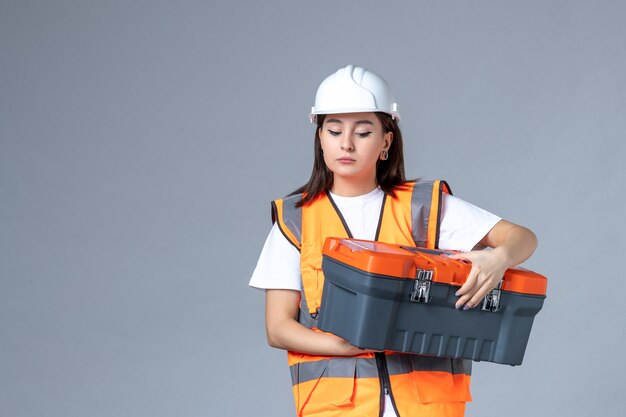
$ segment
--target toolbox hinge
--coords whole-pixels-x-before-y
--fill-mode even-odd
[[[481,310],[486,311],[497,312],[500,307],[501,290],[502,284],[501,280],[494,289],[487,293],[483,300],[481,307]]]
[[[430,300],[430,288],[432,280],[433,272],[432,270],[423,270],[418,268],[416,272],[416,279],[413,290],[410,296],[410,300],[415,302],[424,303],[428,303]]]

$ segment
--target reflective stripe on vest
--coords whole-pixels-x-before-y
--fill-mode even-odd
[[[289,367],[293,385],[321,378],[323,376],[333,378],[350,378],[354,377],[361,378],[371,378],[378,377],[376,358],[336,357],[338,358],[324,359],[316,361],[297,363]],[[391,354],[386,356],[389,375],[397,375],[418,371],[445,372],[455,375],[460,374],[471,375],[471,361],[460,359],[451,360],[447,358],[429,357],[419,355],[397,354]]]
[[[277,222],[279,229],[289,242],[299,250],[300,248],[302,238],[301,234],[302,212],[300,208],[296,208],[295,205],[301,199],[300,195],[286,197],[285,199],[276,200],[272,202],[272,223]]]
[[[451,194],[450,188],[446,182],[438,180],[431,182],[416,182],[412,196],[411,203],[412,233],[416,246],[432,248],[438,248],[439,238],[439,227],[441,219],[441,197],[443,192]]]

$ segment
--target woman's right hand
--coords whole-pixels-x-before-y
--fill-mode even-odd
[[[372,353],[376,352],[375,350],[365,349],[359,348],[350,344],[348,341],[340,337],[330,333],[324,333],[325,336],[336,339],[335,343],[337,344],[337,353],[333,355],[340,356],[353,356],[360,355],[366,353]]]

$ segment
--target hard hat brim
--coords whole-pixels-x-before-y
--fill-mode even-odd
[[[400,116],[398,112],[389,112],[374,108],[369,109],[357,108],[346,108],[327,110],[317,112],[313,107],[313,111],[309,114],[309,118],[312,123],[316,123],[317,117],[319,115],[333,114],[356,113],[373,113],[380,112],[388,114],[397,122],[401,121],[400,120]]]

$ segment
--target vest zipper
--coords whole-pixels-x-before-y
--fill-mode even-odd
[[[386,357],[384,352],[376,352],[375,355],[381,389],[380,403],[380,407],[379,416],[382,417],[384,412],[384,408],[385,400],[384,396],[389,394],[391,401],[392,405],[397,416],[400,417],[400,415],[397,409],[391,388],[390,380],[387,365]]]

